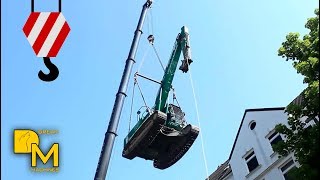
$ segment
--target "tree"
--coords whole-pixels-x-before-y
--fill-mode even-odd
[[[295,178],[300,179],[306,179],[308,180],[319,179],[319,172],[318,172],[320,160],[319,155],[319,96],[319,19],[319,8],[314,11],[316,17],[309,18],[304,26],[311,31],[300,39],[299,37],[299,33],[290,33],[286,36],[286,40],[278,50],[278,55],[286,59],[286,61],[292,61],[292,65],[296,69],[298,74],[304,75],[303,83],[307,84],[307,88],[300,95],[302,99],[301,103],[290,103],[285,110],[288,115],[288,126],[281,124],[276,125],[276,131],[284,135],[285,136],[285,140],[278,143],[273,146],[274,150],[279,153],[280,156],[285,156],[292,152],[293,152],[295,157],[301,166],[292,172]],[[315,121],[314,125],[306,127],[307,121],[302,121],[302,119],[306,119]]]

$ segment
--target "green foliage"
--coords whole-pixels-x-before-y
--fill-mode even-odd
[[[292,61],[292,65],[296,69],[298,74],[301,74],[304,78],[303,83],[307,84],[307,88],[301,93],[302,99],[303,99],[301,103],[292,103],[287,106],[286,111],[288,115],[288,126],[279,123],[276,127],[276,131],[277,131],[285,136],[286,140],[280,142],[273,146],[274,150],[279,153],[280,156],[285,156],[292,152],[293,152],[298,161],[301,166],[292,172],[297,179],[319,179],[319,174],[318,170],[320,161],[319,154],[319,105],[319,26],[319,9],[315,10],[316,17],[309,18],[304,26],[311,31],[300,39],[299,33],[290,33],[286,36],[286,40],[278,50],[278,55],[283,57],[288,61]],[[314,120],[315,125],[306,127],[306,122],[300,120],[306,118],[310,120]]]

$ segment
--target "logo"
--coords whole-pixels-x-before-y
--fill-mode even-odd
[[[59,76],[59,71],[57,67],[51,62],[50,57],[56,57],[59,51],[71,30],[68,24],[61,11],[61,0],[59,0],[59,8],[58,12],[34,12],[34,0],[31,0],[31,11],[29,16],[23,28],[23,31],[27,39],[35,53],[37,57],[42,57],[45,65],[49,70],[49,74],[45,74],[43,71],[39,70],[38,77],[43,81],[49,82],[54,80]]]
[[[59,171],[58,166],[59,168],[59,144],[54,142],[46,153],[40,148],[40,139],[38,135],[38,133],[41,134],[50,135],[56,134],[59,132],[56,130],[40,130],[36,133],[35,131],[27,129],[17,129],[19,130],[14,130],[14,153],[17,154],[31,154],[31,170],[37,172],[57,172]],[[42,164],[40,165],[45,166],[39,168],[39,164],[37,160],[41,160]],[[49,164],[49,159],[52,159],[52,162],[51,167]]]

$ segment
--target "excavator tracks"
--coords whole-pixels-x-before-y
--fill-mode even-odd
[[[155,159],[153,164],[155,168],[161,169],[165,169],[171,166],[181,159],[184,155],[190,148],[194,142],[197,137],[199,133],[199,128],[191,125],[189,124],[190,125],[186,126],[186,128],[190,128],[189,126],[191,126],[191,128],[190,131],[186,133],[182,136],[182,138],[185,137],[185,139],[184,143],[180,143],[179,145],[174,146],[174,148],[171,148],[171,149],[166,156],[160,159]]]
[[[177,134],[171,133],[166,134],[166,133],[161,132],[166,120],[166,114],[159,111],[156,111],[145,120],[141,125],[141,126],[128,142],[124,148],[122,156],[128,159],[132,159],[138,157],[148,160],[153,160],[153,167],[160,169],[165,169],[171,166],[181,159],[184,155],[190,148],[196,139],[199,133],[199,128],[190,124],[186,126],[180,131],[179,130]]]

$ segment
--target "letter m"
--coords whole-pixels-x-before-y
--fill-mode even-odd
[[[50,157],[53,155],[53,165],[54,167],[58,167],[59,165],[59,145],[58,143],[54,143],[51,147],[46,155],[43,154],[41,150],[38,146],[37,144],[33,143],[31,145],[31,152],[32,156],[31,161],[32,167],[36,167],[37,163],[37,154],[43,163],[44,164],[46,164]]]

